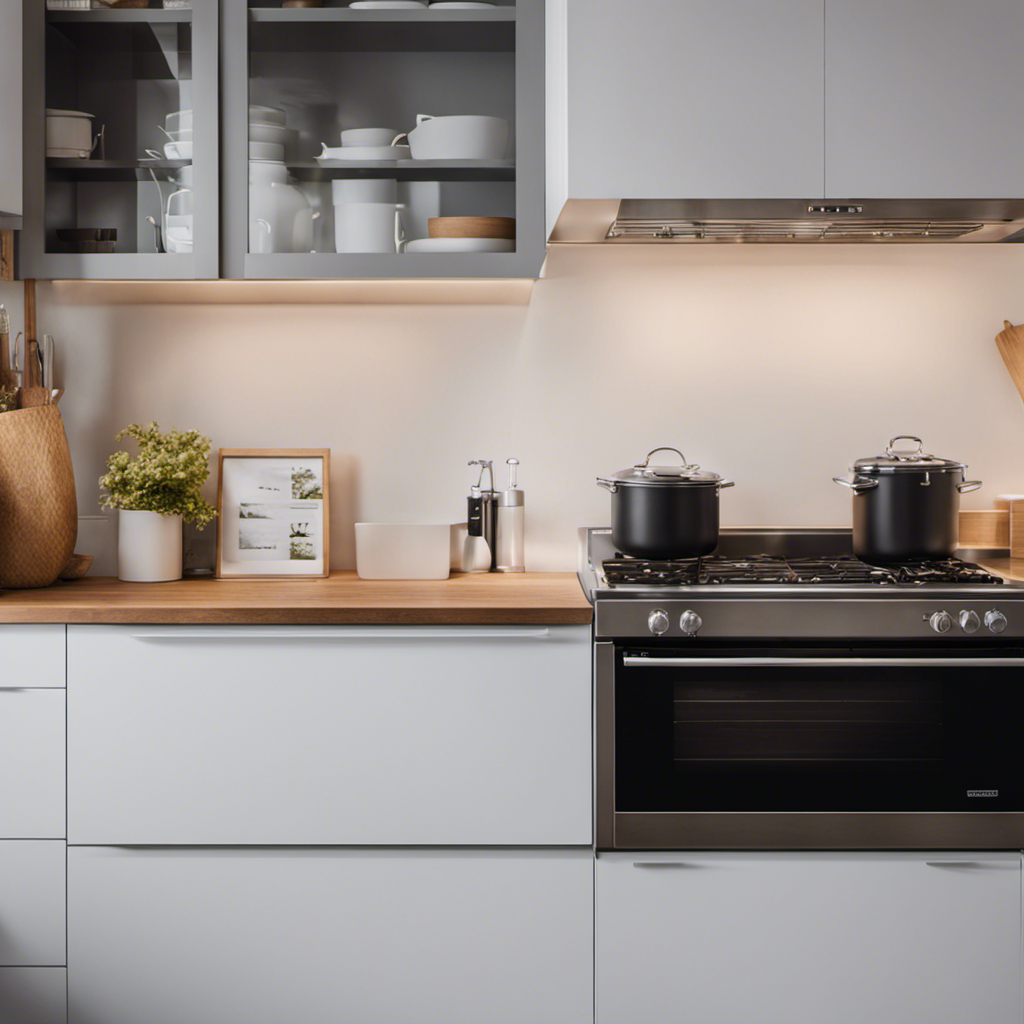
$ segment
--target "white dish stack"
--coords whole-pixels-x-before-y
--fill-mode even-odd
[[[398,202],[397,179],[337,179],[331,183],[335,217],[335,244],[337,253],[397,253],[406,239],[401,216],[404,204]],[[399,132],[390,128],[360,128],[341,132],[342,151],[360,152],[360,157],[368,148],[389,147]]]
[[[169,140],[164,146],[164,156],[169,160],[185,160],[190,161],[175,172],[173,179],[178,188],[170,193],[164,203],[161,195],[161,215],[163,244],[167,253],[186,254],[194,252],[193,223],[193,110],[182,110],[168,114],[165,120],[164,133]]]

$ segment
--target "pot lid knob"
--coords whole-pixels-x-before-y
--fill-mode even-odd
[[[669,476],[684,477],[691,476],[699,470],[699,465],[688,463],[684,454],[679,450],[673,447],[662,446],[654,449],[649,452],[642,463],[636,464],[635,469],[642,471],[643,475],[648,477],[661,476]],[[650,466],[651,456],[661,451],[673,452],[680,457],[681,465],[677,467]]]
[[[914,435],[898,435],[890,439],[889,443],[886,448],[886,455],[898,461],[908,461],[923,458],[932,458],[923,452],[923,443],[922,439]],[[894,446],[898,440],[905,440],[916,442],[917,448],[912,450],[903,449],[897,450]]]

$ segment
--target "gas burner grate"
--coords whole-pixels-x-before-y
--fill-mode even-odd
[[[603,561],[604,576],[611,586],[662,586],[784,584],[896,585],[913,586],[935,583],[1002,585],[1003,580],[974,564],[955,559],[916,562],[884,567],[869,564],[853,556],[820,559],[806,558],[785,559],[766,555],[737,559],[709,556],[699,559],[658,561],[633,558],[617,554],[614,559]]]

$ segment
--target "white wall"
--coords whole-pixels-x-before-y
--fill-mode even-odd
[[[66,285],[40,286],[40,328],[57,336],[67,395],[62,405],[72,445],[82,514],[96,514],[97,480],[117,429],[134,420],[202,429],[220,446],[329,446],[334,453],[332,565],[353,565],[352,523],[358,519],[459,521],[464,517],[469,458],[518,456],[527,499],[529,568],[573,568],[576,527],[608,523],[608,495],[594,486],[594,476],[634,463],[658,443],[682,447],[688,457],[737,481],[721,498],[724,524],[845,525],[850,497],[830,480],[854,458],[879,452],[892,433],[919,432],[931,452],[967,461],[986,487],[964,498],[966,507],[989,507],[996,493],[1024,491],[1024,408],[992,342],[1004,318],[1024,321],[1024,246],[794,246],[561,248],[553,251],[530,305],[119,305],[81,305]],[[113,572],[114,517],[83,524],[78,550],[98,553],[97,571]],[[0,300],[20,307],[19,292],[5,285]]]

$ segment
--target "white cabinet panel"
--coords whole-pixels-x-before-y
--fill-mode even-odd
[[[213,1024],[477,1024],[585,1024],[592,1019],[592,858],[589,851],[529,851],[179,850],[72,848],[69,852],[69,1004],[72,1024],[181,1024],[187,1020]]]
[[[4,840],[0,843],[0,966],[55,966],[65,964],[65,869],[66,847],[64,841],[40,841]]]
[[[22,76],[23,58],[22,3],[15,0],[5,0],[0,5],[0,142],[0,215],[21,216],[23,211],[22,123]]]
[[[568,182],[570,198],[819,197],[823,192],[823,0],[779,0],[753,4],[745,0],[568,0]]]
[[[573,845],[591,842],[590,644],[588,628],[330,628],[216,629],[71,627],[69,633],[69,823],[71,842],[93,844]]]
[[[61,838],[65,833],[65,692],[57,689],[16,689],[0,687],[0,839]]]
[[[66,675],[66,652],[65,647],[66,629],[65,625],[5,624],[0,626],[0,688],[64,688]]]
[[[64,968],[15,968],[0,968],[0,1024],[66,1024],[66,979],[67,973]]]
[[[1020,110],[1024,89],[1024,5],[1018,0],[976,0],[972,2],[936,3],[932,0],[891,0],[869,3],[859,0],[826,0],[826,195],[835,198],[908,197],[957,198],[1024,196],[1024,135],[1020,130]]]
[[[597,1024],[658,1024],[683,1019],[689,1024],[901,1024],[917,1021],[933,1024],[1004,1024],[1021,1019],[1021,859],[1019,854],[742,854],[600,854],[597,866]]]

